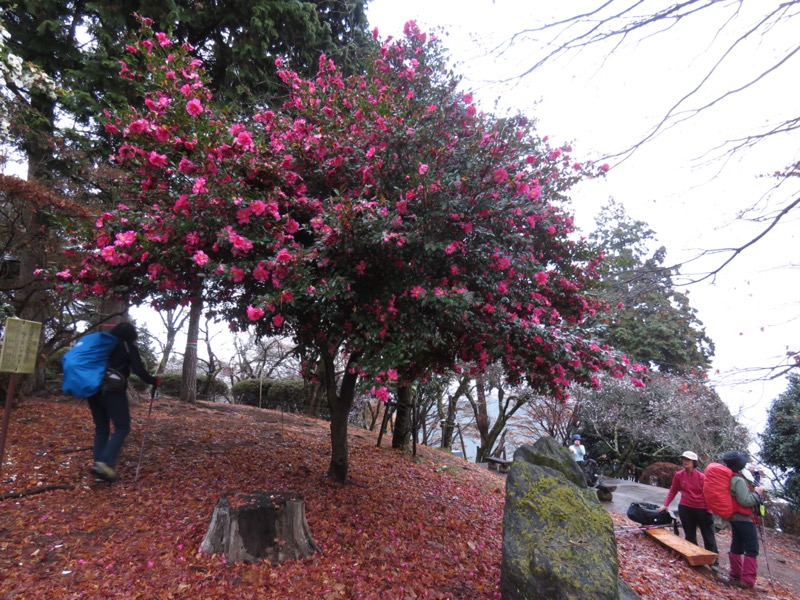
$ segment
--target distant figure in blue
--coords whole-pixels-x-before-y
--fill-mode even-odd
[[[100,391],[87,399],[95,426],[93,453],[94,462],[90,470],[95,476],[106,481],[115,481],[119,478],[115,470],[120,451],[130,430],[130,415],[127,392],[127,379],[132,372],[148,384],[156,387],[160,386],[160,378],[150,375],[144,367],[136,345],[138,334],[132,323],[125,322],[115,325],[109,332],[119,339],[108,359],[108,367],[122,376],[104,384]],[[110,426],[112,422],[114,426],[113,436]]]

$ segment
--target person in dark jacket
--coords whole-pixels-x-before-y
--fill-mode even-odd
[[[94,462],[90,470],[95,476],[107,481],[114,481],[119,479],[115,469],[119,454],[130,429],[130,415],[127,392],[127,379],[132,372],[148,384],[158,387],[161,381],[148,373],[143,364],[136,345],[137,331],[131,323],[124,322],[116,325],[109,332],[119,339],[108,359],[108,369],[112,376],[112,380],[107,379],[100,391],[87,399],[95,426],[93,453]],[[114,424],[114,431],[111,435],[110,423]]]
[[[729,581],[734,586],[750,589],[755,588],[757,575],[757,557],[759,552],[758,533],[754,516],[754,508],[760,504],[763,487],[751,487],[742,473],[747,463],[747,453],[731,451],[724,454],[722,458],[723,463],[733,472],[730,482],[730,489],[734,502],[734,512],[730,519],[731,531],[731,544],[729,553],[730,567]]]

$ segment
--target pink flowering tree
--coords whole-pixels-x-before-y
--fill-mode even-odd
[[[78,266],[58,273],[59,278],[80,284],[85,295],[122,297],[135,304],[150,298],[155,308],[169,308],[178,304],[192,306],[181,398],[194,399],[197,331],[202,307],[220,291],[208,283],[216,268],[226,265],[213,281],[222,281],[227,288],[245,276],[235,265],[238,258],[254,250],[254,243],[236,231],[245,214],[259,215],[263,227],[277,231],[282,227],[276,202],[281,181],[279,164],[268,154],[255,147],[246,126],[213,109],[213,97],[206,85],[201,62],[191,57],[189,46],[175,46],[166,34],[150,30],[150,20],[144,18],[138,41],[127,45],[130,60],[121,64],[120,77],[135,81],[144,94],[127,112],[106,116],[106,130],[117,139],[117,151],[110,159],[120,172],[116,193],[119,200],[115,207],[99,216],[80,254]]]
[[[281,114],[260,114],[270,145],[285,152],[284,177],[296,184],[295,204],[290,209],[294,232],[291,239],[275,240],[270,260],[251,253],[236,263],[248,274],[241,282],[241,293],[229,296],[224,312],[241,326],[253,322],[264,335],[291,331],[302,351],[325,362],[325,386],[331,409],[332,458],[328,474],[342,482],[348,472],[347,421],[358,379],[363,378],[379,398],[387,399],[390,387],[400,391],[425,374],[468,362],[478,372],[499,361],[511,383],[525,382],[537,391],[563,398],[571,382],[597,385],[599,372],[622,376],[628,368],[626,359],[581,334],[583,318],[599,309],[581,290],[594,271],[594,260],[572,236],[572,221],[562,206],[571,185],[599,170],[570,160],[567,148],[551,148],[523,117],[499,119],[478,112],[470,96],[458,92],[458,81],[447,71],[439,44],[409,24],[402,39],[385,44],[365,75],[346,78],[323,56],[317,77],[309,81],[289,71],[280,72],[292,92]],[[335,381],[333,359],[343,354],[348,364],[341,381]],[[252,221],[240,230],[254,240],[261,225]]]
[[[144,78],[148,92],[141,105],[111,119],[107,127],[122,140],[114,160],[125,175],[120,182],[121,203],[99,218],[82,267],[60,274],[99,294],[123,290],[137,301],[151,296],[158,307],[195,298],[205,301],[236,328],[254,327],[260,335],[292,335],[305,359],[319,361],[332,416],[330,476],[344,482],[348,473],[347,421],[359,380],[383,400],[429,373],[467,363],[476,373],[500,363],[510,383],[526,382],[532,389],[563,399],[571,382],[597,386],[600,372],[622,377],[629,369],[624,357],[582,335],[584,317],[599,309],[581,290],[594,275],[595,260],[573,236],[572,222],[563,205],[572,184],[601,170],[571,161],[568,148],[551,148],[523,117],[500,119],[479,112],[447,69],[439,43],[409,24],[402,39],[384,43],[366,74],[347,78],[323,55],[317,77],[307,80],[286,69],[280,72],[291,94],[281,110],[265,110],[236,121],[214,110],[198,64],[163,35],[147,31],[130,52],[147,67],[142,72],[123,64],[123,76]],[[334,360],[342,358],[347,366],[341,378],[335,376]]]

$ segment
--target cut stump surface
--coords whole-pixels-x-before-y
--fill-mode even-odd
[[[275,564],[308,556],[319,550],[313,539],[306,521],[303,496],[288,492],[256,492],[230,492],[221,496],[214,510],[208,531],[200,546],[201,553],[224,554],[228,563],[253,562],[266,559]]]

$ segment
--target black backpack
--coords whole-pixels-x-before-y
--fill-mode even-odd
[[[668,511],[658,511],[659,506],[651,503],[643,502],[633,502],[630,506],[627,512],[627,517],[633,521],[642,525],[653,526],[670,525],[674,520]]]

